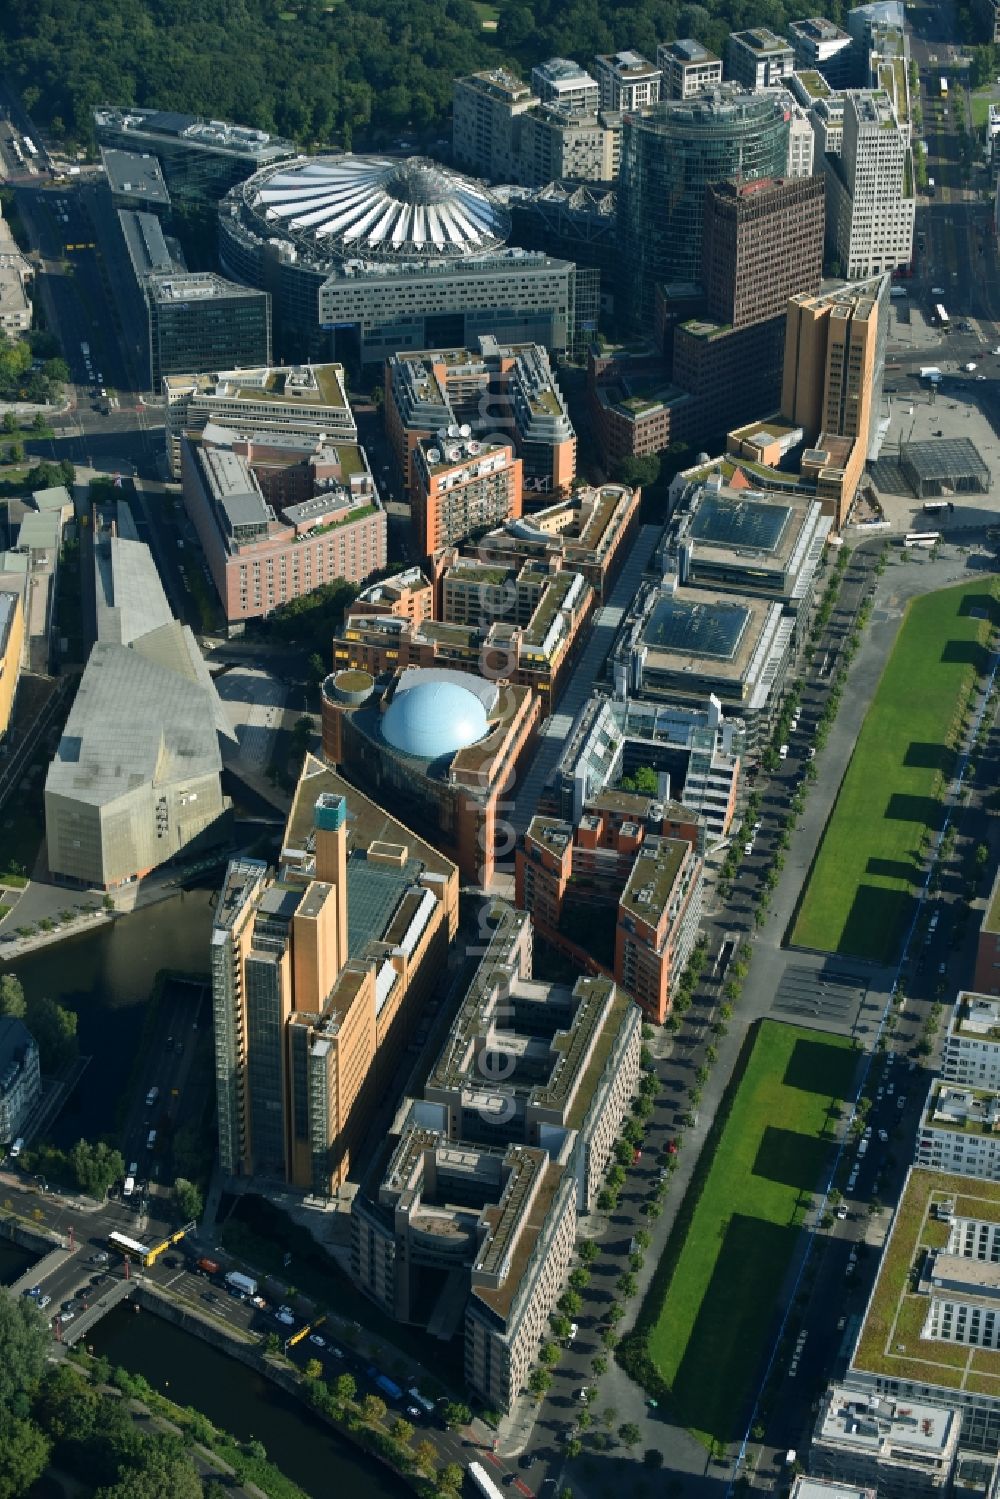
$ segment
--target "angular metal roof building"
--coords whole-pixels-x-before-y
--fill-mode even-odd
[[[98,634],[46,780],[45,804],[48,859],[51,875],[70,884],[109,889],[133,881],[180,853],[219,840],[223,833],[228,802],[221,790],[220,734],[233,735],[191,629],[173,619],[148,547],[129,536],[128,510],[122,506],[124,535],[105,535],[94,543]]]
[[[219,251],[224,273],[250,286],[271,289],[277,338],[287,359],[330,358],[330,332],[354,330],[360,358],[368,362],[384,359],[401,347],[424,348],[472,343],[480,333],[494,334],[507,342],[536,342],[561,350],[574,341],[577,322],[590,317],[597,284],[592,275],[579,296],[574,264],[507,247],[511,215],[499,198],[480,182],[419,156],[402,159],[344,153],[269,164],[231,189],[219,207]]]
[[[339,157],[305,158],[257,175],[248,186],[243,200],[264,224],[282,227],[306,254],[411,259],[416,256],[456,258],[497,248],[505,242],[510,228],[508,213],[482,185],[428,160],[413,157],[404,161],[348,155]]]

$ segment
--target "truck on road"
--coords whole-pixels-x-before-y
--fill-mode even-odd
[[[231,1271],[224,1276],[226,1285],[251,1297],[256,1296],[258,1287],[257,1281],[251,1277],[237,1271]]]
[[[393,1401],[401,1401],[403,1394],[401,1387],[379,1371],[375,1365],[368,1367],[366,1373],[376,1386],[380,1390]]]

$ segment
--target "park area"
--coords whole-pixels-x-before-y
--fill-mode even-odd
[[[645,1346],[647,1383],[655,1394],[669,1392],[670,1414],[706,1444],[727,1443],[742,1434],[764,1353],[783,1304],[781,1292],[800,1238],[800,1227],[814,1192],[824,1184],[832,1159],[840,1102],[852,1095],[857,1056],[845,1039],[765,1020],[747,1044],[751,1050],[728,1111],[716,1124],[717,1135],[708,1141],[642,1309],[637,1331]]]
[[[791,935],[792,944],[883,962],[894,960],[918,890],[925,878],[927,849],[942,827],[944,793],[955,770],[957,734],[977,675],[987,669],[990,629],[1000,618],[997,580],[984,578],[914,600],[909,608],[862,728],[806,886]]]

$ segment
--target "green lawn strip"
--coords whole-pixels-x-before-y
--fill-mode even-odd
[[[921,840],[939,827],[942,793],[953,770],[955,727],[976,673],[985,666],[990,619],[973,617],[969,608],[997,617],[998,583],[981,579],[912,601],[866,718],[806,886],[791,937],[794,944],[888,962],[894,956],[914,888],[922,881]]]
[[[745,1053],[745,1071],[733,1085],[707,1142],[632,1336],[623,1348],[623,1362],[657,1398],[668,1397],[672,1415],[707,1445],[736,1437],[776,1314],[778,1297],[796,1245],[806,1204],[829,1161],[833,1135],[830,1104],[849,1095],[857,1058],[846,1040],[774,1022],[763,1022]]]
[[[988,121],[990,104],[998,102],[992,90],[988,89],[982,92],[973,92],[970,97],[973,127],[984,127]]]

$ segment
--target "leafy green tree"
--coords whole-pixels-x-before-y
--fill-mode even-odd
[[[354,1376],[348,1373],[344,1373],[337,1376],[333,1385],[334,1394],[339,1402],[346,1404],[354,1400],[357,1392],[357,1384]]]
[[[31,1300],[23,1297],[12,1300],[5,1295],[0,1300],[0,1349],[4,1350],[0,1364],[0,1411],[10,1416],[28,1416],[31,1396],[38,1384],[45,1366],[45,1356],[48,1350],[49,1336],[45,1319]]]
[[[618,481],[629,486],[647,488],[652,487],[657,481],[660,471],[660,455],[652,454],[641,457],[624,457],[615,464],[615,476]]]
[[[558,1303],[559,1310],[567,1316],[572,1318],[578,1315],[582,1307],[582,1298],[576,1290],[568,1289],[561,1296]]]
[[[472,1417],[472,1412],[468,1405],[461,1402],[447,1401],[441,1409],[441,1415],[444,1426],[448,1429],[452,1429],[470,1424]]]
[[[582,1291],[589,1285],[591,1278],[591,1272],[586,1266],[577,1266],[570,1273],[568,1280],[569,1285],[575,1290]]]
[[[305,1365],[303,1372],[306,1379],[315,1381],[321,1379],[323,1372],[323,1366],[321,1361],[317,1358],[310,1358]]]
[[[391,1431],[393,1438],[403,1446],[409,1446],[415,1433],[415,1428],[410,1422],[400,1416],[392,1424]]]
[[[24,1019],[26,1011],[26,1004],[22,985],[14,974],[2,974],[0,978],[0,1014],[7,1017]]]
[[[528,1387],[531,1393],[540,1401],[551,1387],[552,1381],[552,1374],[546,1368],[537,1368],[532,1371],[528,1381]]]
[[[631,775],[622,777],[618,785],[622,791],[650,796],[656,796],[658,791],[658,777],[656,771],[649,767],[638,767]]]
[[[584,1240],[579,1243],[577,1251],[580,1259],[584,1264],[590,1265],[600,1256],[600,1248],[594,1240]]]
[[[438,1479],[443,1489],[456,1492],[460,1491],[464,1480],[464,1474],[460,1464],[450,1463],[443,1466],[438,1472]]]
[[[571,1329],[571,1321],[569,1317],[557,1312],[550,1319],[553,1335],[560,1339],[565,1339],[569,1336]]]
[[[413,1453],[414,1461],[418,1470],[426,1476],[433,1472],[437,1456],[437,1450],[433,1443],[425,1438],[417,1443]]]
[[[0,1421],[0,1499],[19,1499],[28,1492],[44,1470],[49,1458],[50,1442],[43,1433],[31,1420],[15,1417]]]
[[[636,1445],[641,1437],[641,1432],[637,1424],[630,1422],[626,1422],[619,1426],[618,1431],[619,1438],[626,1448],[630,1448]]]
[[[25,1022],[39,1048],[42,1072],[56,1072],[76,1056],[77,1015],[73,1010],[63,1006],[45,995],[29,998],[26,1005]]]
[[[539,1350],[539,1358],[542,1364],[548,1367],[551,1367],[558,1363],[560,1358],[560,1352],[558,1346],[554,1343],[544,1343]]]
[[[186,1221],[196,1221],[201,1218],[204,1206],[202,1194],[199,1188],[191,1181],[179,1176],[174,1183],[174,1199],[182,1218]]]
[[[361,1411],[364,1419],[371,1424],[376,1425],[381,1424],[386,1414],[387,1408],[386,1403],[381,1399],[373,1394],[366,1394],[361,1401]]]
[[[192,1460],[176,1438],[158,1436],[145,1440],[139,1452],[139,1460],[128,1469],[117,1482],[98,1490],[94,1499],[163,1499],[167,1494],[172,1499],[202,1499],[203,1491],[201,1480]]]
[[[69,1163],[75,1175],[76,1182],[81,1191],[98,1200],[103,1200],[109,1188],[124,1176],[125,1164],[120,1152],[102,1141],[91,1143],[81,1139],[69,1151]]]

